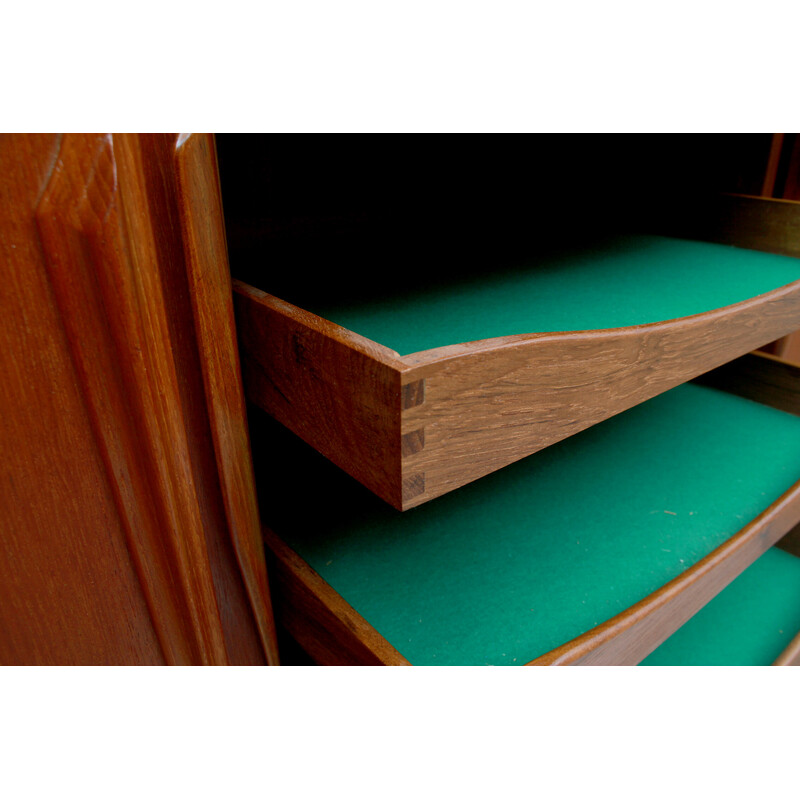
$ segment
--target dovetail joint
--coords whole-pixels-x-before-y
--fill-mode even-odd
[[[403,478],[402,486],[402,500],[406,502],[415,497],[425,492],[425,473],[419,473]]]
[[[420,429],[401,435],[401,453],[403,458],[413,455],[419,452],[424,448],[425,442],[425,432],[424,427]]]
[[[406,410],[423,404],[425,397],[425,378],[420,380],[401,386],[401,401],[402,410]]]

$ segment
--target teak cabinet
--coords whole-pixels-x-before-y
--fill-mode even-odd
[[[800,368],[774,355],[747,353],[800,328],[799,204],[720,194],[720,172],[708,140],[685,139],[644,174],[629,156],[634,139],[552,138],[475,145],[469,165],[444,142],[391,144],[385,139],[69,134],[1,138],[4,200],[0,237],[6,281],[0,325],[3,367],[0,494],[0,659],[1,663],[277,664],[275,620],[319,664],[441,663],[630,664],[679,657],[657,647],[680,627],[691,647],[691,624],[713,626],[761,584],[786,587],[763,597],[764,626],[796,624],[784,614],[796,585],[796,534],[784,535],[800,521]],[[534,292],[551,299],[571,269],[587,292],[598,273],[576,254],[596,251],[612,230],[666,248],[665,316],[629,320],[648,292],[614,310],[602,285],[583,303],[585,324],[495,331],[490,291],[516,295],[508,279],[526,262],[534,280],[552,273]],[[400,334],[424,335],[425,297],[449,298],[458,286],[479,334],[405,351],[312,312],[325,310],[355,321],[372,304],[401,314]],[[719,246],[743,247],[711,295],[675,288]],[[538,315],[570,309],[566,298],[542,303]],[[799,657],[787,628],[781,664]],[[587,202],[586,187],[600,187],[603,202]],[[695,249],[670,256],[674,241]]]

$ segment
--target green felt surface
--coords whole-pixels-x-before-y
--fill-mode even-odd
[[[761,557],[641,663],[648,666],[756,666],[772,664],[800,630],[800,558],[777,548],[772,548]]]
[[[534,257],[500,269],[490,269],[462,280],[451,276],[445,284],[425,284],[409,276],[397,275],[393,293],[374,295],[369,301],[325,300],[304,304],[301,298],[288,298],[325,318],[391,348],[402,355],[447,345],[521,333],[606,329],[675,319],[717,309],[754,297],[800,279],[800,259],[701,242],[640,235],[613,238],[556,255]]]
[[[283,469],[270,472],[269,493],[263,498],[264,520],[413,664],[523,664],[610,618],[683,572],[744,526],[800,478],[800,418],[705,387],[688,383],[458,490],[407,512],[396,512],[264,415],[254,421],[254,452]],[[297,486],[314,486],[313,501],[296,502]]]

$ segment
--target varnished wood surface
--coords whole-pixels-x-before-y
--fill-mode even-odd
[[[776,666],[800,666],[800,633],[799,632],[772,665]]]
[[[738,533],[699,562],[656,592],[612,619],[533,661],[530,665],[634,665],[643,659],[800,521],[800,480]],[[272,532],[264,533],[281,577],[276,587],[279,616],[287,615],[287,627],[301,644],[321,663],[397,663],[387,658],[382,648],[390,645],[356,612],[295,553]],[[786,367],[780,360],[760,355],[746,357],[721,369],[724,378],[713,384],[724,389],[729,376],[738,368],[744,377],[756,371],[765,385],[780,383]],[[800,396],[799,382],[793,389]]]
[[[191,241],[184,250],[183,234],[192,232],[190,221],[181,228],[181,206],[206,203],[188,185],[210,152],[183,164],[183,187],[178,188],[176,135],[68,135],[51,140],[12,136],[3,141],[4,175],[15,174],[3,213],[10,218],[6,285],[21,288],[9,295],[22,305],[0,337],[10,374],[30,373],[18,387],[13,380],[0,403],[5,428],[2,503],[11,506],[11,519],[3,524],[3,571],[10,575],[0,586],[3,626],[0,632],[0,656],[8,663],[88,663],[193,664],[264,663],[266,657],[231,540],[222,486],[214,445],[220,413],[208,411],[203,364],[210,352],[195,319],[189,283]],[[211,318],[222,308],[212,297],[225,288],[209,280],[198,303],[205,332],[231,325],[229,318]],[[44,341],[61,348],[57,369],[43,374],[29,367],[41,360]],[[218,210],[205,206],[205,225]]]
[[[780,339],[775,345],[774,354],[786,360],[796,363],[800,363],[800,332],[795,331],[791,334]]]
[[[193,311],[210,424],[229,532],[268,663],[278,664],[278,654],[256,496],[234,318],[231,282],[228,264],[213,135],[208,134],[180,135],[176,143],[175,162],[181,224],[189,290]]]
[[[442,494],[567,437],[741,355],[795,327],[800,319],[800,281],[760,297],[709,313],[668,322],[611,330],[509,337],[434,350],[407,356],[403,382],[425,380],[425,403],[402,412],[402,432],[424,431],[424,447],[403,459],[403,475],[424,474],[425,491],[405,504],[405,509]]]
[[[714,198],[703,198],[698,201],[688,196],[685,203],[676,204],[671,208],[672,216],[659,219],[658,232],[667,235],[696,239],[796,257],[800,257],[800,203],[794,200],[753,197],[744,195],[722,195]]]
[[[779,539],[800,517],[800,487],[799,483],[731,539],[677,578],[626,611],[568,643],[530,662],[530,666],[561,665],[636,665],[715,596]],[[276,607],[279,618],[301,645],[321,664],[397,664],[393,647],[384,639],[297,555],[273,534],[266,532],[266,541],[275,559]]]
[[[401,507],[400,442],[400,371],[403,365],[396,353],[245,284],[234,282],[235,301],[245,389],[250,400],[264,409],[336,464],[395,507]]]
[[[0,291],[0,568],[0,664],[162,664],[165,656],[150,614],[135,560],[128,548],[126,527],[119,516],[114,477],[108,473],[104,453],[95,436],[95,423],[85,401],[79,373],[50,281],[35,221],[37,201],[59,168],[60,136],[3,135],[0,139],[0,269],[3,287]]]
[[[536,660],[532,664],[630,664],[639,662],[717,594],[773,544],[782,545],[800,520],[800,481],[734,537],[686,572],[649,597],[606,623]],[[751,353],[698,378],[697,382],[796,414],[800,413],[800,372],[796,366],[762,353]]]
[[[400,666],[409,665],[408,661],[334,590],[302,559],[269,529],[264,527],[264,540],[271,555],[270,564],[276,599],[276,612],[281,623],[311,657],[320,665],[381,665]]]
[[[786,533],[800,518],[800,481],[735,536],[660,590],[609,621],[534,661],[530,665],[636,665],[689,619]]]
[[[800,201],[800,134],[773,134],[773,150],[780,150],[779,169],[775,170],[781,174],[776,181],[769,182],[769,171],[765,176],[764,186],[761,194],[768,196],[773,196],[787,200]],[[796,332],[775,342],[768,351],[790,361],[800,362],[800,332]]]
[[[779,165],[781,158],[781,154],[784,142],[784,134],[780,133],[773,133],[772,137],[767,164],[764,171],[764,177],[761,189],[761,196],[766,197],[773,197]]]
[[[800,281],[730,307],[682,319],[612,330],[519,335],[445,347],[401,357],[392,351],[245,284],[236,283],[237,311],[247,394],[253,401],[391,504],[403,511],[441,495],[567,437],[741,355],[796,328],[800,319]]]

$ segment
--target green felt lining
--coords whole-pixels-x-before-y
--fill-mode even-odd
[[[607,329],[675,319],[722,308],[765,293],[800,279],[800,259],[709,243],[642,235],[615,237],[555,255],[533,257],[509,267],[493,269],[491,264],[479,275],[437,284],[422,284],[403,274],[396,277],[397,290],[386,294],[377,293],[369,302],[338,300],[313,301],[306,306],[302,298],[287,298],[323,317],[404,354],[453,344],[524,333]],[[426,271],[435,275],[440,264]],[[454,265],[447,265],[449,276]]]
[[[647,666],[759,666],[772,664],[800,630],[800,558],[777,548],[768,551],[641,663]]]
[[[733,535],[800,479],[800,418],[709,388],[687,383],[484,478],[408,512],[396,512],[263,414],[253,424],[257,453],[283,469],[270,472],[267,495],[263,498],[264,520],[413,664],[523,664],[609,619],[679,575]],[[297,486],[314,486],[313,501],[294,502]]]

